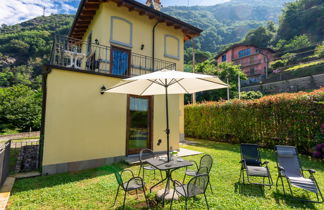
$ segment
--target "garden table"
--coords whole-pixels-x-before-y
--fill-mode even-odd
[[[164,207],[164,202],[165,198],[167,195],[171,195],[172,197],[173,191],[170,190],[170,182],[173,181],[171,175],[174,170],[181,168],[191,166],[193,165],[193,163],[186,160],[180,159],[182,158],[177,158],[177,160],[172,160],[169,162],[166,161],[168,160],[161,159],[157,157],[155,157],[153,158],[147,159],[146,162],[151,165],[157,169],[161,171],[165,171],[166,173],[166,177],[162,180],[157,183],[150,188],[150,192],[152,192],[152,189],[165,181],[167,181],[166,186],[162,195],[163,205]]]

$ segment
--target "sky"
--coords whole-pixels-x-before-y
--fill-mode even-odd
[[[0,0],[0,25],[4,24],[8,25],[12,25],[18,23],[40,16],[44,14],[44,7],[45,9],[45,15],[58,14],[75,14],[80,1],[81,0]],[[197,5],[204,6],[213,5],[229,1],[230,0],[161,0],[163,7],[172,6],[192,6]],[[146,3],[146,0],[136,0],[142,3]]]

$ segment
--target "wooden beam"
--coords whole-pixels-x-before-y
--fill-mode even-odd
[[[182,27],[179,25],[175,25],[174,28],[176,29],[180,29]]]
[[[94,16],[96,12],[97,11],[82,11],[80,15],[81,16]]]
[[[80,23],[80,25],[92,23],[91,22],[90,18],[89,20],[78,20],[76,23],[76,25],[79,25]]]
[[[139,15],[142,16],[146,14],[145,11],[139,11]]]
[[[166,25],[169,26],[173,26],[175,24],[171,22],[166,22]]]
[[[130,12],[134,10],[136,8],[132,7],[128,7],[128,11]]]

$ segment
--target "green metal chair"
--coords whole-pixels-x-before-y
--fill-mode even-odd
[[[119,191],[121,187],[123,189],[125,193],[124,194],[123,209],[125,208],[126,194],[131,191],[136,190],[136,194],[138,198],[138,191],[139,189],[143,189],[143,191],[147,207],[149,207],[149,204],[146,196],[145,189],[145,184],[142,178],[140,177],[135,177],[133,172],[132,171],[128,169],[124,169],[124,170],[119,173],[120,172],[116,172],[114,173],[118,184],[118,188],[116,194],[114,204],[113,206],[115,206]],[[128,172],[131,173],[132,177],[132,178],[125,182],[123,181],[122,176],[124,172]]]
[[[174,189],[170,207],[170,209],[172,209],[172,205],[175,193],[185,198],[185,207],[187,210],[187,202],[189,198],[199,195],[203,194],[205,198],[207,209],[209,209],[209,207],[206,195],[206,190],[208,186],[209,182],[209,175],[206,173],[195,176],[187,183],[189,184],[183,184],[177,180],[173,180],[174,185]],[[205,168],[205,172],[209,169]],[[203,170],[202,168],[199,170]]]
[[[154,171],[158,170],[152,166],[148,164],[147,164],[145,160],[149,158],[153,158],[156,157],[156,156],[152,150],[146,148],[141,150],[139,156],[140,164],[140,168],[138,174],[138,176],[140,176],[142,170],[142,177],[144,181],[145,177],[144,174],[145,170],[152,171],[154,172],[154,180],[156,176],[156,172]],[[161,170],[160,173],[161,179],[163,179],[163,176]]]
[[[185,173],[182,183],[186,182],[185,181],[186,176],[190,176],[192,177],[206,173],[209,177],[209,174],[211,170],[213,164],[213,160],[211,156],[207,154],[203,155],[200,160],[199,167],[198,164],[193,160],[188,160],[191,162],[196,166],[196,170],[192,170],[187,167]],[[209,181],[209,184],[212,194],[213,192],[210,180]]]

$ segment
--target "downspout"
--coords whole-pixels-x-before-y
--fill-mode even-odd
[[[153,27],[152,32],[152,67],[153,71],[156,69],[154,68],[155,66],[155,30],[157,26],[160,22],[161,21],[157,21]]]

